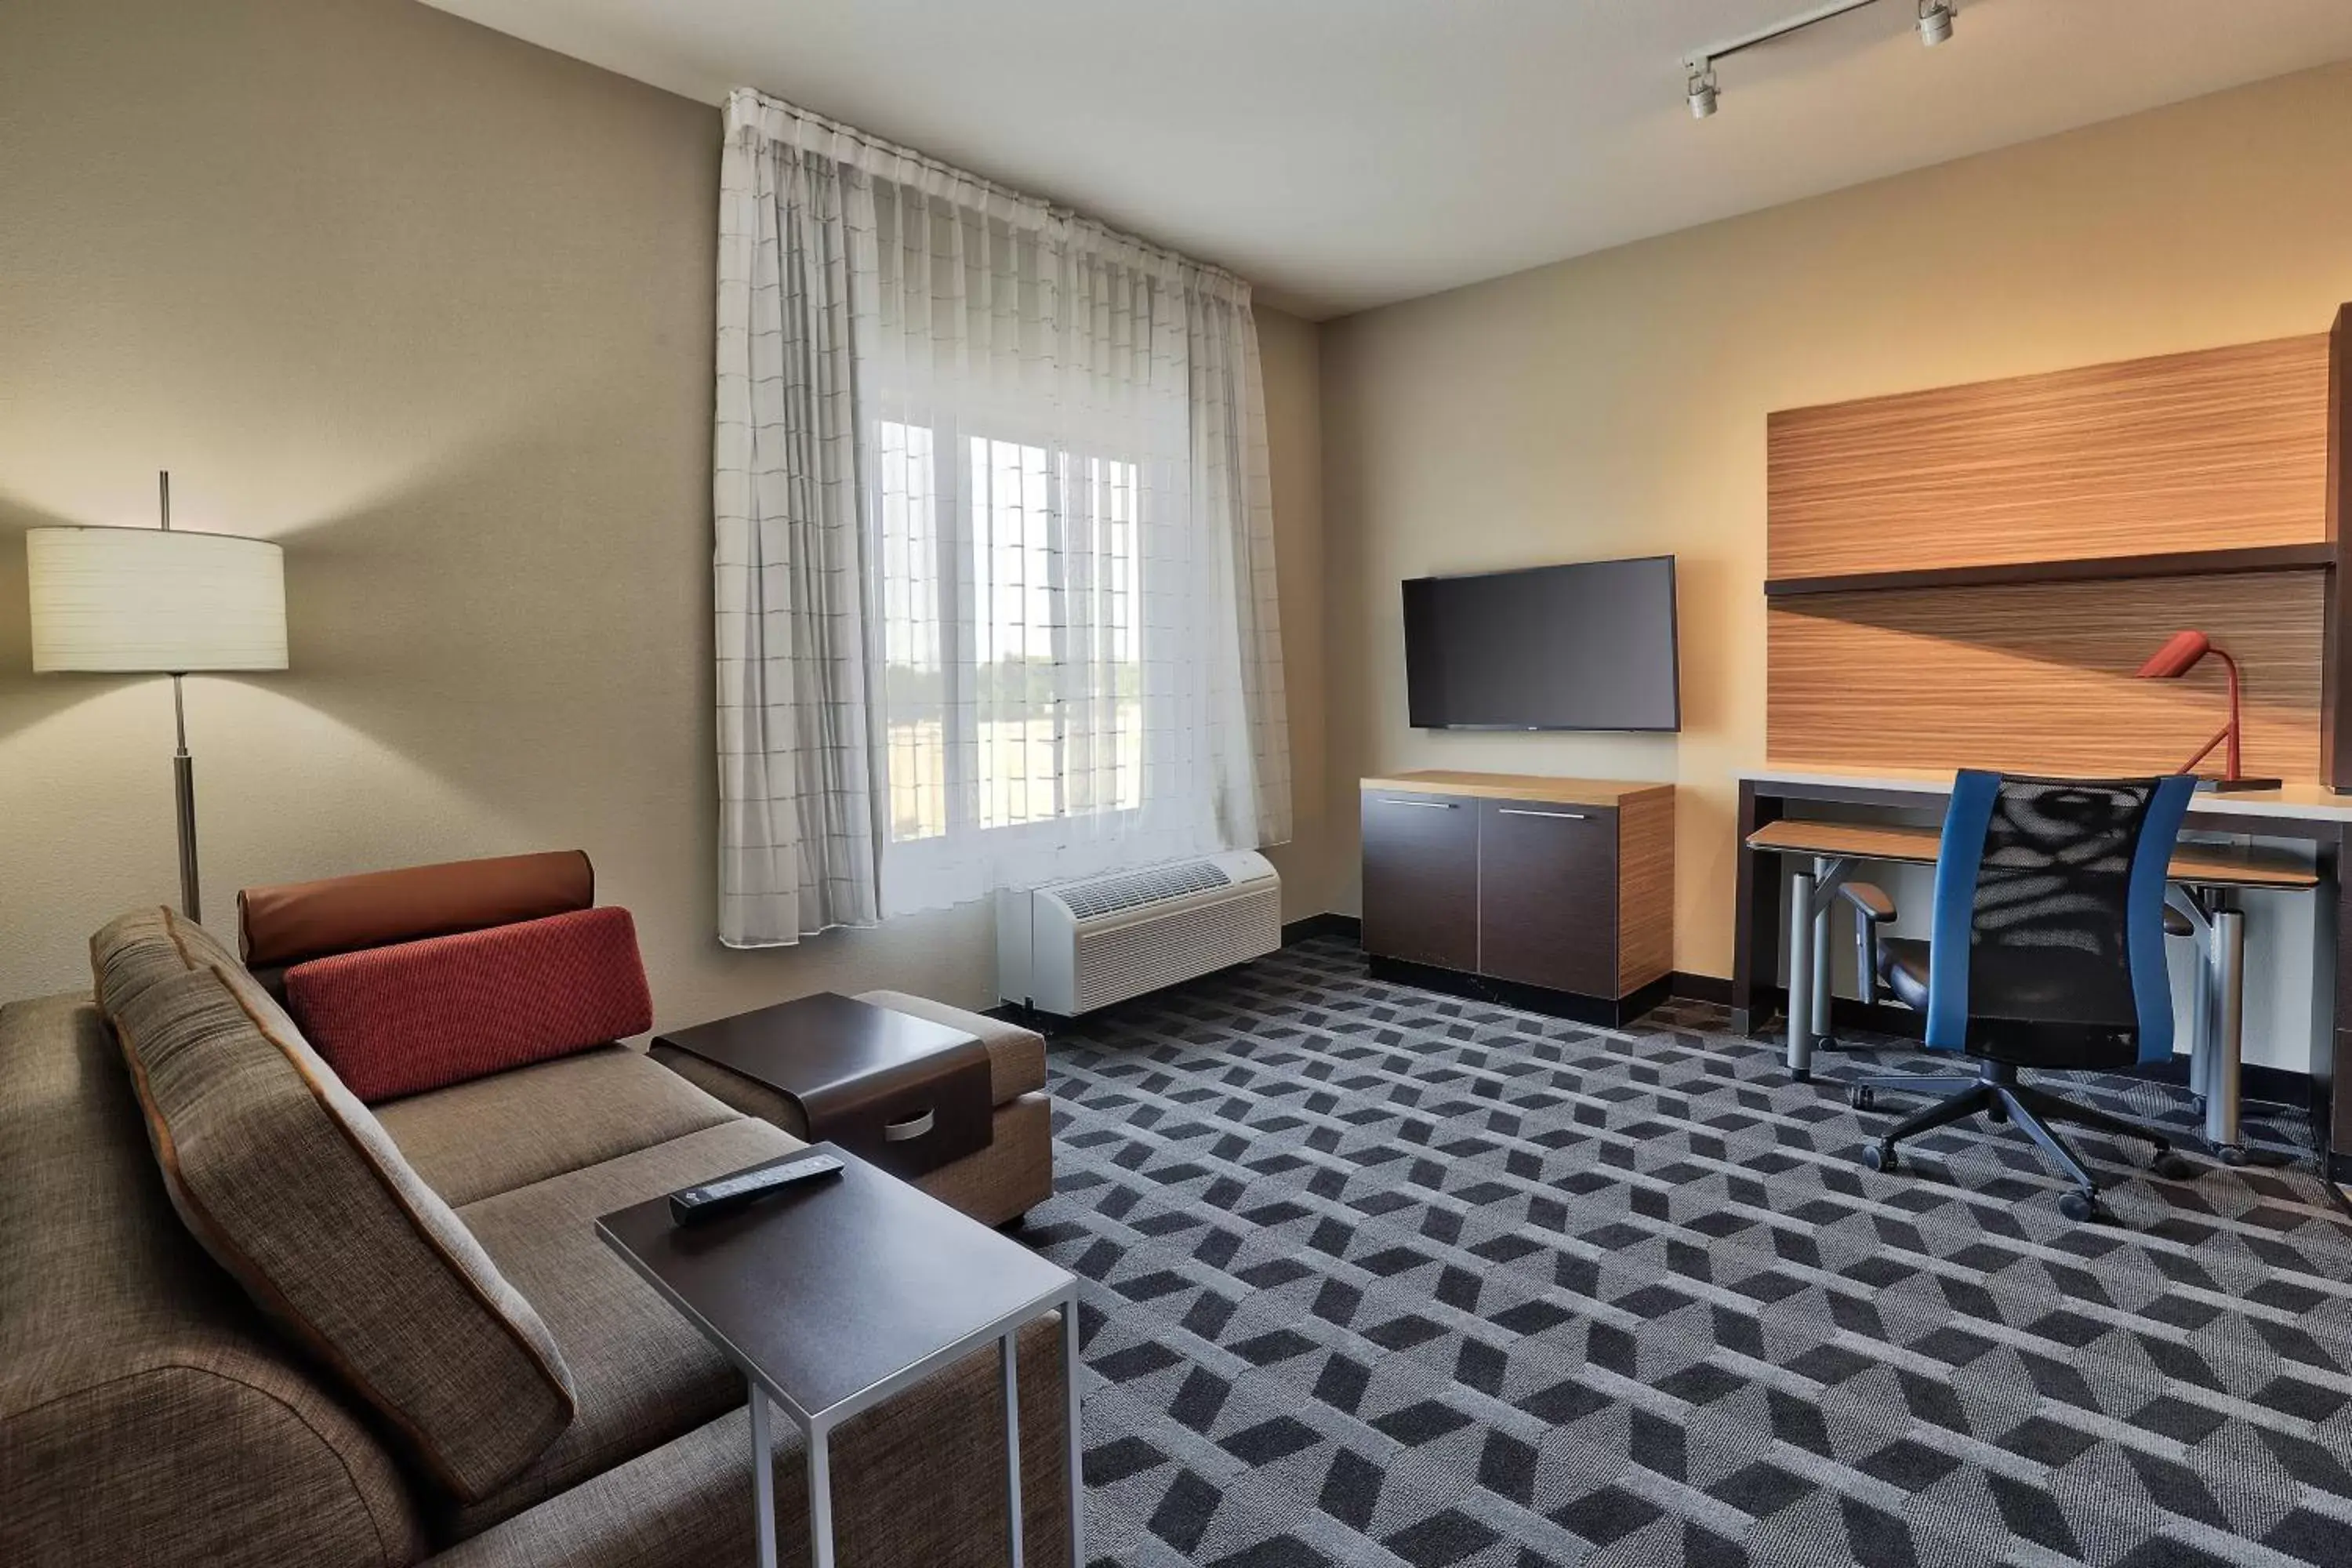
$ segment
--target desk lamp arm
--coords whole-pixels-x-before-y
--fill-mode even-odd
[[[2238,662],[2223,649],[2212,647],[2210,652],[2223,662],[2227,678],[2228,700],[2228,717],[2223,726],[2177,771],[2182,773],[2193,773],[2200,763],[2226,741],[2223,778],[2233,781],[2242,777],[2241,754],[2241,679]]]

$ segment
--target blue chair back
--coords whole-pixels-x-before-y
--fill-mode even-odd
[[[2131,780],[2057,780],[1963,769],[1956,779],[1938,848],[1929,963],[1927,1046],[2026,1066],[2101,1070],[2168,1058],[2173,1051],[2173,1019],[2162,921],[2168,866],[2195,784],[2188,775]]]

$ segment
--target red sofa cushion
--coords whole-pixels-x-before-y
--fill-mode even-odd
[[[416,1093],[568,1054],[651,1028],[650,998],[630,916],[625,908],[604,906],[478,931],[321,958],[290,968],[284,975],[289,1009],[313,1047],[362,1102]]]

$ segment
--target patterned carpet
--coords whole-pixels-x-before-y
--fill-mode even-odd
[[[1352,945],[1325,940],[1085,1021],[1052,1042],[1059,1190],[1026,1234],[1087,1280],[1086,1437],[1094,1561],[1136,1568],[1602,1564],[2169,1565],[2352,1563],[2352,1241],[2307,1170],[2207,1171],[2194,1183],[2119,1182],[2111,1225],[2070,1226],[2022,1137],[1952,1134],[1908,1146],[1904,1173],[1879,1177],[1853,1158],[1877,1117],[1852,1112],[1834,1086],[1790,1084],[1771,1047],[1726,1033],[1719,1010],[1680,1005],[1624,1031],[1601,1030],[1370,981]],[[2174,1091],[2113,1083],[2143,1113]],[[2119,1151],[2085,1138],[2093,1163],[2118,1173]],[[1853,1055],[1832,1072],[1886,1065]]]

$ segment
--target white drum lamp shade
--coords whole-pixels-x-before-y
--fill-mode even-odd
[[[273,542],[234,536],[163,529],[51,526],[26,531],[32,662],[35,672],[171,672],[278,670],[288,668],[282,548]]]

